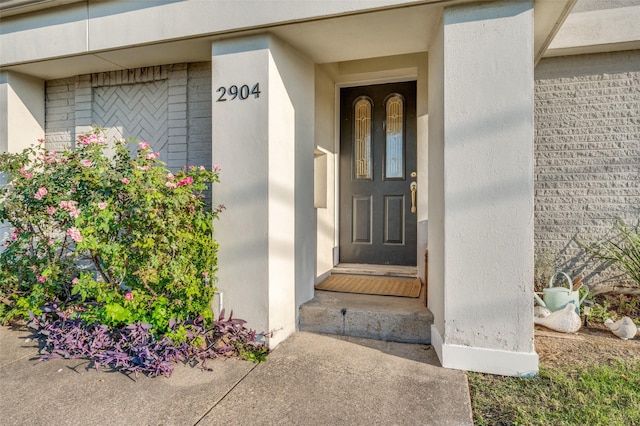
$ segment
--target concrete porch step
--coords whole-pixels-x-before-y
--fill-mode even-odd
[[[331,270],[333,274],[371,275],[378,276],[385,276],[408,277],[412,278],[417,276],[417,268],[414,266],[386,265],[365,264],[349,263],[340,263]]]
[[[302,305],[299,314],[299,327],[301,331],[358,337],[397,342],[431,344],[430,330],[433,323],[433,315],[424,305],[424,301],[420,298],[412,298],[343,293],[316,290],[314,299]]]

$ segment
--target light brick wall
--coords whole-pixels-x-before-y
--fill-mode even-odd
[[[83,75],[61,79],[46,81],[46,90],[45,134],[48,149],[61,151],[65,147],[74,145],[77,134],[89,130],[93,121],[100,123],[100,117],[96,117],[93,110],[95,90],[100,88],[124,86],[135,84],[149,84],[155,81],[166,81],[168,89],[166,111],[167,140],[166,159],[169,168],[175,170],[191,164],[211,167],[211,62],[202,63],[178,64]],[[144,138],[149,135],[126,134],[121,136]]]
[[[47,81],[45,87],[45,137],[48,149],[53,150],[62,150],[72,142],[75,138],[75,77]]]
[[[205,62],[201,63],[193,63],[189,64],[188,73],[187,94],[188,104],[188,164],[198,166],[202,165],[209,169],[212,167],[212,126],[211,122],[212,112],[212,89],[211,62]]]
[[[592,274],[597,262],[589,261],[575,240],[588,241],[589,236],[601,237],[607,234],[618,217],[630,223],[640,219],[640,51],[621,52],[543,59],[536,68],[535,81],[535,241],[537,254],[547,249],[558,254],[561,269],[574,274],[585,272],[593,285],[604,278]]]

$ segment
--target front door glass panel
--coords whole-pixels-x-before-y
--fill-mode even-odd
[[[372,121],[371,118],[372,105],[370,99],[366,98],[362,98],[357,100],[354,106],[354,179],[372,179],[372,171],[371,128]]]
[[[404,116],[403,112],[404,104],[402,96],[395,94],[386,101],[386,129],[385,152],[385,179],[393,179],[404,178],[404,145],[403,141],[404,129]]]

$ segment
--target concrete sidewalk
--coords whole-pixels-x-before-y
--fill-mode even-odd
[[[276,348],[265,363],[257,364],[232,359],[211,361],[208,365],[213,371],[179,365],[170,378],[148,378],[141,376],[136,381],[118,372],[95,371],[87,360],[55,360],[42,362],[37,359],[37,344],[29,331],[0,327],[0,424],[5,425],[253,425],[421,425],[472,425],[468,386],[464,373],[440,368],[433,349],[427,346],[297,332]]]

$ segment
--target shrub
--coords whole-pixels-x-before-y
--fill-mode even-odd
[[[0,153],[0,171],[7,177],[7,183],[0,191],[0,220],[11,225],[13,231],[0,255],[0,321],[27,317],[29,312],[39,315],[44,304],[56,302],[63,307],[73,303],[85,321],[105,324],[111,327],[140,322],[151,324],[156,333],[168,332],[170,319],[184,321],[199,317],[210,323],[213,319],[210,305],[217,262],[217,244],[213,238],[213,221],[221,210],[205,209],[202,193],[219,180],[219,166],[211,171],[192,166],[173,174],[167,169],[147,142],[117,140],[110,148],[97,128],[80,137],[76,149],[56,152],[46,150],[43,141],[19,154]]]
[[[625,273],[633,280],[636,288],[640,289],[640,224],[632,225],[628,225],[619,219],[614,227],[613,236],[605,239],[601,241],[595,240],[589,244],[581,243],[582,247],[597,258],[604,261]]]
[[[171,319],[170,326],[172,333],[162,336],[156,336],[151,333],[151,325],[139,322],[112,329],[105,325],[94,323],[87,323],[78,318],[73,318],[61,311],[55,305],[45,307],[39,316],[31,315],[29,326],[35,329],[43,342],[41,353],[43,360],[61,358],[72,359],[83,357],[91,359],[95,368],[109,367],[124,373],[142,374],[153,377],[161,375],[170,376],[176,362],[199,363],[206,369],[206,360],[210,358],[235,356],[239,356],[256,363],[264,360],[268,351],[264,344],[256,342],[256,334],[244,327],[245,321],[231,317],[224,319],[224,310],[211,326],[207,326],[203,318],[199,317],[193,320],[180,322]]]

